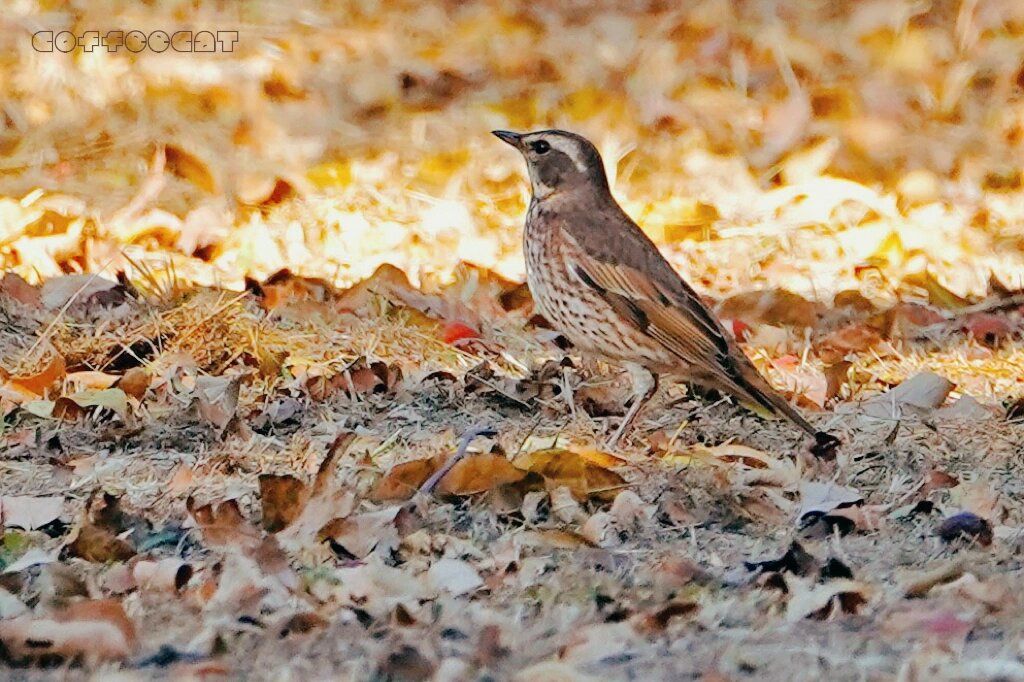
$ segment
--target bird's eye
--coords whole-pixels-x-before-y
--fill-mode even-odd
[[[547,153],[551,149],[550,145],[547,141],[543,140],[539,140],[534,142],[530,145],[533,151],[538,154],[543,154]]]

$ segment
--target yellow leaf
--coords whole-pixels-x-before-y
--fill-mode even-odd
[[[616,473],[594,465],[576,452],[558,448],[519,454],[512,462],[517,468],[540,475],[549,490],[565,485],[577,499],[584,499],[588,497],[609,498],[614,497],[614,493],[626,485],[624,479]]]

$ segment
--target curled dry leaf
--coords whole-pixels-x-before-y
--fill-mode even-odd
[[[151,380],[149,373],[146,369],[139,367],[135,367],[127,370],[117,381],[115,386],[120,389],[126,394],[140,401],[143,399],[150,384]]]
[[[158,591],[180,591],[190,580],[194,572],[193,567],[181,559],[174,556],[156,561],[145,560],[136,562],[132,570],[132,576],[136,584],[141,588]]]
[[[80,660],[94,664],[101,661],[123,660],[132,654],[136,645],[135,627],[118,601],[109,599],[78,602],[51,614],[24,615],[0,622],[0,639],[12,661],[25,662],[44,657],[76,661]]]
[[[856,614],[868,600],[870,593],[868,586],[855,580],[845,579],[830,580],[822,584],[812,585],[809,580],[791,575],[786,577],[786,583],[791,595],[787,604],[785,619],[792,623],[808,618],[823,619],[828,617],[833,613],[841,613]]]
[[[307,486],[290,476],[261,475],[260,480],[261,498],[264,514],[264,526],[269,530],[275,527],[276,537],[286,549],[293,552],[319,542],[322,529],[334,520],[346,517],[352,512],[355,500],[353,492],[342,487],[335,475],[336,463],[339,456],[345,453],[356,436],[350,432],[343,432],[335,440],[319,467],[312,484]]]
[[[872,327],[863,323],[851,323],[832,332],[816,343],[816,351],[823,361],[828,364],[834,364],[845,360],[848,355],[863,353],[879,345],[882,341],[881,335]]]
[[[246,552],[254,551],[259,545],[261,538],[259,531],[242,514],[237,501],[233,499],[216,504],[198,505],[191,495],[186,501],[186,506],[194,522],[202,534],[206,544],[212,547],[237,549]]]
[[[38,371],[32,374],[10,376],[3,387],[7,389],[6,394],[12,397],[21,395],[22,401],[44,396],[48,390],[64,379],[66,375],[66,364],[63,356],[55,352]]]
[[[393,546],[397,544],[398,536],[396,521],[403,508],[400,504],[379,510],[336,519],[322,527],[317,537],[329,539],[335,546],[356,559],[364,559],[380,545]]]
[[[219,434],[223,434],[236,414],[242,375],[236,375],[232,377],[216,377],[203,375],[196,378],[195,383],[195,389],[196,403],[199,415],[207,422],[213,426]]]
[[[83,515],[76,528],[71,531],[65,543],[66,550],[70,556],[76,556],[95,563],[106,563],[114,561],[127,561],[136,555],[136,548],[129,532],[139,526],[143,522],[130,517],[121,510],[119,498],[106,493],[100,493],[90,498]]]

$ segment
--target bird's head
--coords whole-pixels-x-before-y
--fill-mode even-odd
[[[562,130],[547,130],[520,134],[508,131],[497,130],[492,133],[503,141],[516,148],[525,157],[534,197],[543,199],[556,193],[569,192],[590,192],[608,195],[608,183],[601,157],[594,145],[582,136]]]

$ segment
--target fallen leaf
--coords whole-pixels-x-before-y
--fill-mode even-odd
[[[954,387],[953,383],[935,373],[925,372],[916,375],[906,380],[893,389],[864,401],[856,408],[852,406],[841,406],[839,411],[847,411],[851,409],[859,409],[863,415],[880,419],[899,419],[908,407],[920,410],[931,410],[940,406]]]
[[[825,619],[835,611],[842,613],[855,614],[869,599],[869,588],[862,583],[848,579],[831,580],[822,584],[812,585],[808,579],[790,575],[785,578],[791,595],[787,604],[785,617],[788,622],[792,623],[808,618]]]
[[[233,499],[216,504],[197,505],[192,495],[186,499],[186,507],[194,522],[202,534],[205,542],[211,547],[232,548],[247,552],[254,552],[261,541],[261,533],[242,514],[237,501]]]
[[[718,312],[720,317],[730,319],[741,319],[747,322],[755,322],[775,326],[814,327],[818,320],[818,305],[795,293],[782,289],[746,292],[729,297],[721,303]]]
[[[33,496],[8,496],[0,496],[0,522],[4,528],[16,527],[28,530],[32,530],[42,527],[59,518],[63,511],[65,502],[64,497],[54,496],[37,497]]]
[[[34,374],[19,376],[18,375],[9,377],[6,383],[7,386],[29,397],[44,396],[50,388],[65,378],[66,374],[66,367],[64,357],[58,353],[54,353],[43,368]]]
[[[1005,317],[991,314],[976,314],[968,317],[965,323],[965,329],[975,340],[984,345],[994,348],[1013,335],[1014,330]]]
[[[132,569],[132,575],[136,584],[144,589],[173,592],[179,591],[184,588],[194,573],[193,567],[185,561],[176,557],[171,557],[156,561],[144,560],[136,563]]]
[[[199,415],[207,422],[213,426],[219,434],[223,434],[235,416],[237,408],[242,375],[236,375],[232,377],[204,376],[196,377],[195,384],[196,403]]]
[[[323,526],[319,536],[330,540],[348,554],[357,559],[363,559],[376,549],[379,544],[398,539],[395,523],[403,506],[397,505],[376,511],[364,513],[337,519]]]
[[[447,592],[455,596],[459,596],[475,592],[483,586],[483,581],[476,569],[466,561],[455,559],[442,558],[434,562],[427,571],[427,580],[435,590]]]
[[[263,512],[273,527],[280,527],[275,536],[286,550],[293,552],[320,542],[323,530],[330,523],[348,516],[353,510],[355,499],[352,491],[342,487],[335,477],[335,470],[338,457],[344,454],[356,436],[350,432],[343,432],[337,437],[320,465],[312,483],[308,488],[291,478],[266,475],[261,476],[261,491],[265,484],[270,497],[261,499],[263,504],[271,504]]]
[[[819,408],[823,407],[826,400],[828,388],[828,380],[822,371],[792,355],[787,355],[771,360],[771,365],[776,371],[777,375],[783,379],[784,391]]]
[[[433,459],[420,459],[401,463],[394,466],[380,479],[375,483],[369,494],[369,500],[378,503],[399,500],[408,500],[438,468],[437,462]]]
[[[25,615],[0,622],[0,640],[4,645],[11,660],[22,661],[54,656],[67,660],[83,660],[92,663],[125,659],[133,653],[136,645],[135,627],[118,601],[109,599],[78,602],[56,613]]]
[[[68,403],[72,403],[83,411],[88,412],[90,407],[94,411],[105,409],[109,410],[118,416],[123,421],[127,420],[129,408],[126,395],[120,388],[109,388],[105,389],[86,389],[68,396],[62,396],[55,401],[53,410],[54,416],[65,418],[76,413]]]
[[[441,331],[441,338],[444,343],[458,345],[463,340],[480,338],[480,333],[475,329],[461,322],[448,322]]]
[[[863,496],[854,489],[839,485],[833,482],[802,481],[800,485],[800,497],[801,503],[798,520],[802,523],[807,523],[840,508],[863,504],[864,500]]]
[[[135,367],[127,370],[116,382],[115,387],[121,389],[126,394],[138,400],[142,400],[151,382],[151,378],[148,371],[140,367]]]
[[[504,456],[490,453],[470,454],[458,462],[441,480],[436,489],[441,494],[464,496],[480,493],[505,484],[514,483],[524,478],[527,474],[512,464]]]
[[[164,149],[166,168],[168,172],[190,182],[203,191],[212,194],[217,191],[217,184],[208,165],[193,153],[175,145],[166,145]]]
[[[830,333],[815,344],[815,349],[821,359],[827,364],[834,364],[847,359],[849,355],[853,355],[865,352],[879,345],[882,341],[881,335],[872,327],[863,323],[850,323]]]
[[[575,452],[563,449],[549,449],[532,452],[523,452],[511,462],[516,467],[542,476],[549,490],[562,486],[568,487],[577,499],[582,500],[592,496],[602,498],[610,498],[620,489],[626,485],[624,479],[616,473],[594,465]]]
[[[65,550],[71,556],[76,556],[95,563],[104,563],[118,561],[127,561],[136,555],[135,545],[128,540],[138,521],[121,511],[119,498],[106,493],[100,493],[92,496],[86,506],[83,517],[69,534],[65,542]]]
[[[59,309],[71,303],[78,305],[88,305],[98,301],[100,304],[121,302],[125,296],[124,288],[118,283],[93,274],[73,274],[47,279],[41,287],[41,301],[44,307],[51,309]]]

